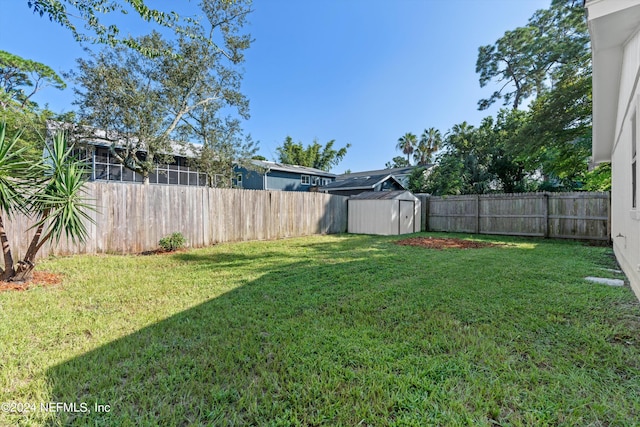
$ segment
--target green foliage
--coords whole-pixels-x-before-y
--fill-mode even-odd
[[[87,237],[86,222],[93,222],[87,211],[92,210],[93,206],[85,201],[83,189],[85,171],[82,164],[71,156],[71,150],[67,149],[64,136],[61,132],[55,136],[51,146],[47,146],[47,157],[45,162],[42,158],[36,162],[28,161],[23,158],[24,148],[16,149],[18,135],[8,138],[6,134],[6,127],[4,123],[0,125],[0,241],[4,250],[4,270],[1,276],[2,280],[26,281],[31,278],[36,256],[42,245],[51,239],[57,244],[63,234],[69,239],[75,242],[84,242]],[[35,232],[23,259],[15,267],[7,234],[4,225],[4,217],[9,218],[16,210],[36,219]]]
[[[401,137],[399,138],[396,145],[396,149],[400,151],[407,156],[407,161],[410,165],[410,156],[414,153],[417,142],[417,135],[410,133],[406,133]]]
[[[439,156],[437,164],[428,177],[415,176],[414,183],[416,189],[434,194],[461,194],[490,192],[559,191],[592,188],[595,184],[585,185],[586,181],[595,177],[587,177],[587,166],[591,151],[591,74],[589,40],[582,2],[575,0],[553,0],[549,9],[539,10],[530,18],[527,25],[505,33],[495,44],[480,47],[476,69],[482,87],[493,81],[500,85],[500,89],[479,102],[480,109],[484,109],[501,99],[513,108],[500,110],[496,118],[486,117],[477,129],[464,122],[453,126],[443,141],[446,152]],[[517,110],[526,99],[531,101],[528,111]]]
[[[176,232],[168,236],[163,237],[159,242],[159,246],[165,251],[170,252],[175,251],[184,247],[186,243],[185,237],[180,232]]]
[[[279,163],[310,167],[322,170],[328,171],[339,163],[343,159],[351,145],[351,143],[337,150],[333,148],[335,140],[331,140],[323,146],[315,139],[311,145],[304,147],[302,142],[294,143],[291,137],[288,135],[282,145],[276,148]]]
[[[611,191],[611,163],[602,163],[596,167],[592,170],[586,173],[585,178],[584,186],[584,190],[589,191]]]
[[[410,162],[405,158],[401,156],[395,156],[391,161],[386,163],[385,166],[386,169],[402,168],[411,166]]]
[[[513,109],[517,109],[523,101],[533,96],[541,96],[553,87],[557,81],[588,67],[590,58],[589,41],[584,10],[583,2],[578,0],[553,0],[549,9],[539,10],[530,18],[527,25],[505,33],[495,44],[480,47],[476,66],[481,88],[494,80],[501,87],[488,98],[479,101],[479,109],[485,109],[499,99],[503,99],[504,105],[511,104]]]
[[[33,178],[34,176],[29,168],[29,164],[21,157],[26,148],[17,148],[17,143],[21,133],[14,134],[11,138],[6,136],[6,124],[1,122],[0,127],[0,209],[9,219],[15,211],[23,212],[27,212],[27,199],[28,181],[23,178]],[[29,172],[28,176],[24,176],[26,172]]]
[[[181,20],[175,12],[163,12],[149,7],[141,0],[126,0],[119,2],[108,0],[85,0],[81,1],[67,0],[28,0],[26,5],[41,17],[46,17],[68,29],[72,34],[76,41],[107,44],[112,46],[125,45],[136,49],[147,54],[152,55],[158,51],[147,50],[130,37],[121,37],[119,28],[113,24],[105,24],[104,20],[111,14],[118,13],[127,14],[132,11],[137,14],[143,20],[147,22],[154,22],[160,26],[174,29],[179,33],[186,31],[180,26],[193,22],[189,18]],[[84,30],[79,28],[80,23],[84,26]]]
[[[414,154],[414,160],[417,165],[426,165],[431,163],[433,154],[438,151],[442,143],[442,136],[439,130],[432,127],[424,130],[418,143],[415,147]]]
[[[38,106],[30,99],[39,91],[48,86],[63,90],[66,86],[65,82],[47,65],[18,56],[2,50],[0,50],[0,109],[5,110],[14,108],[20,110],[34,110]]]
[[[93,54],[90,59],[78,59],[79,72],[75,80],[82,89],[77,92],[81,120],[95,128],[107,131],[99,137],[114,147],[122,148],[122,153],[112,149],[113,156],[126,167],[142,175],[146,182],[156,163],[170,163],[175,149],[172,140],[186,140],[203,145],[197,165],[212,178],[217,175],[225,176],[224,181],[230,181],[233,157],[254,155],[256,149],[251,139],[242,140],[239,118],[248,118],[248,102],[240,91],[241,70],[238,66],[243,60],[243,51],[250,46],[250,36],[241,31],[250,9],[245,2],[205,2],[200,6],[206,22],[190,26],[201,37],[191,38],[182,35],[176,42],[165,41],[157,32],[137,39],[137,43],[146,50],[159,52],[151,57],[122,45]],[[97,139],[96,133],[90,130],[87,135],[75,135],[81,139]],[[217,45],[209,43],[215,35],[223,40]]]

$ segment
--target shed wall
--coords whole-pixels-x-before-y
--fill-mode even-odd
[[[348,200],[348,232],[360,234],[393,235],[412,233],[420,231],[421,216],[420,201],[392,200]]]

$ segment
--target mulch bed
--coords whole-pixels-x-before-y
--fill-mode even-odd
[[[416,246],[431,249],[477,249],[498,246],[497,244],[490,243],[466,240],[455,238],[444,238],[422,237],[416,237],[412,238],[409,238],[395,242],[396,244],[410,246]]]
[[[52,286],[59,285],[62,281],[62,276],[59,274],[42,271],[34,271],[34,277],[32,281],[27,283],[0,282],[0,292],[9,291],[23,291],[38,286]]]

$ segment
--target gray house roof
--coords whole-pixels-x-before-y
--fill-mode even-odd
[[[107,148],[113,145],[117,148],[124,147],[127,143],[127,139],[118,135],[114,132],[109,132],[89,126],[48,120],[46,124],[48,136],[52,136],[56,131],[62,131],[69,132],[71,137],[71,141],[75,143],[77,142],[81,144]],[[197,157],[198,150],[202,147],[200,144],[194,144],[189,142],[177,141],[170,141],[171,147],[171,152],[165,153],[175,156],[187,157],[192,158]],[[133,137],[130,141],[137,144],[137,139]]]
[[[363,190],[372,189],[386,180],[390,179],[394,181],[404,189],[404,185],[400,182],[392,175],[387,173],[387,174],[376,175],[356,176],[346,179],[338,180],[321,187],[319,191],[338,190]]]
[[[384,169],[356,172],[346,174],[338,175],[335,180],[344,180],[359,177],[371,176],[386,175],[392,175],[404,188],[408,187],[409,175],[417,168],[424,168],[428,170],[432,168],[434,164],[426,164],[428,165],[417,166],[413,166],[398,168]]]
[[[335,178],[337,175],[318,169],[309,167],[294,165],[283,164],[274,162],[258,160],[252,160],[252,163],[256,166],[267,170],[267,172],[270,170],[288,172],[301,174],[305,174]]]
[[[396,176],[409,175],[413,170],[416,166],[411,166],[407,167],[388,169],[384,169],[365,171],[342,174],[337,176],[337,180],[342,180],[351,178],[356,177],[368,176],[381,175],[392,175]],[[426,165],[427,168],[432,165]]]

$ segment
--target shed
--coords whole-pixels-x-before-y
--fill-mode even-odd
[[[365,192],[348,198],[348,232],[362,234],[395,235],[420,232],[421,216],[420,201],[410,191],[401,191],[371,192]]]

